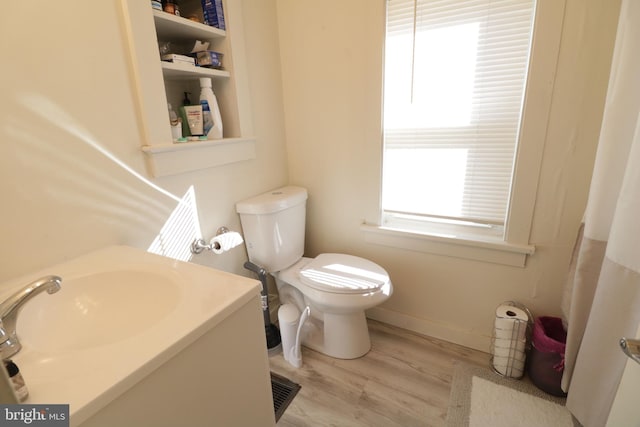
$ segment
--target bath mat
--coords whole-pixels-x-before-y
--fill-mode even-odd
[[[295,383],[284,377],[271,372],[271,379],[273,400],[276,423],[285,411],[296,395],[301,387],[299,384]]]
[[[564,405],[565,399],[552,396],[545,393],[529,382],[526,378],[521,380],[505,378],[495,373],[488,367],[480,367],[459,363],[455,366],[450,399],[446,422],[446,427],[481,427],[488,426],[499,427],[503,426],[514,427],[544,426],[555,427],[580,427],[578,423]]]

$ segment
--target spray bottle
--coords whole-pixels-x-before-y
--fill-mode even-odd
[[[206,117],[206,110],[208,105],[209,114],[212,120],[211,128],[205,132],[208,139],[221,139],[223,136],[223,129],[221,116],[216,97],[212,89],[212,83],[211,78],[206,77],[204,78],[200,78],[201,93],[200,94],[200,101],[203,106],[203,113]],[[205,116],[204,123],[209,122]],[[207,105],[205,107],[205,101]]]

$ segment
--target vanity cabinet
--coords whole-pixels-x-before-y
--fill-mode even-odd
[[[145,154],[150,174],[156,176],[172,175],[255,158],[255,141],[253,134],[245,61],[241,1],[231,0],[224,3],[226,30],[221,30],[183,17],[152,9],[150,1],[130,0],[121,0],[123,29],[127,46],[135,101],[138,109],[142,140],[141,149]],[[178,143],[173,142],[169,120],[168,102],[177,113],[185,93],[189,92],[189,98],[193,104],[199,103],[200,88],[199,77],[212,78],[214,92],[217,98],[222,117],[224,137],[220,140],[193,141]],[[223,69],[211,69],[161,61],[158,42],[192,44],[197,40],[209,42],[209,49],[223,54]],[[199,0],[181,1],[182,14],[202,13]]]
[[[47,298],[33,298],[21,311],[18,330],[22,348],[14,358],[30,390],[25,404],[69,404],[69,427],[100,427],[249,426],[272,427],[276,425],[261,303],[261,287],[259,281],[196,264],[150,253],[143,249],[124,246],[109,246],[0,284],[11,293],[40,277],[55,275],[62,277],[61,291]]]
[[[200,338],[94,414],[77,427],[150,426],[156,427],[171,426],[245,426],[276,427],[272,402],[265,387],[266,354],[264,336],[256,325],[261,322],[259,301],[257,297],[232,313],[217,326],[203,334]],[[73,417],[71,425],[75,425]]]

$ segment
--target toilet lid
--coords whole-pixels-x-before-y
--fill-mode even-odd
[[[344,254],[321,254],[305,266],[300,272],[301,281],[308,286],[323,291],[338,293],[364,293],[376,291],[389,282],[388,274],[382,267],[366,259]]]

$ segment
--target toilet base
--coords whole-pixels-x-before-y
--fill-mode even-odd
[[[368,353],[371,347],[368,327],[364,311],[360,312],[345,314],[333,314],[323,313],[323,321],[316,319],[310,319],[313,326],[308,331],[302,342],[303,345],[331,357],[342,359],[353,359],[361,357]]]

